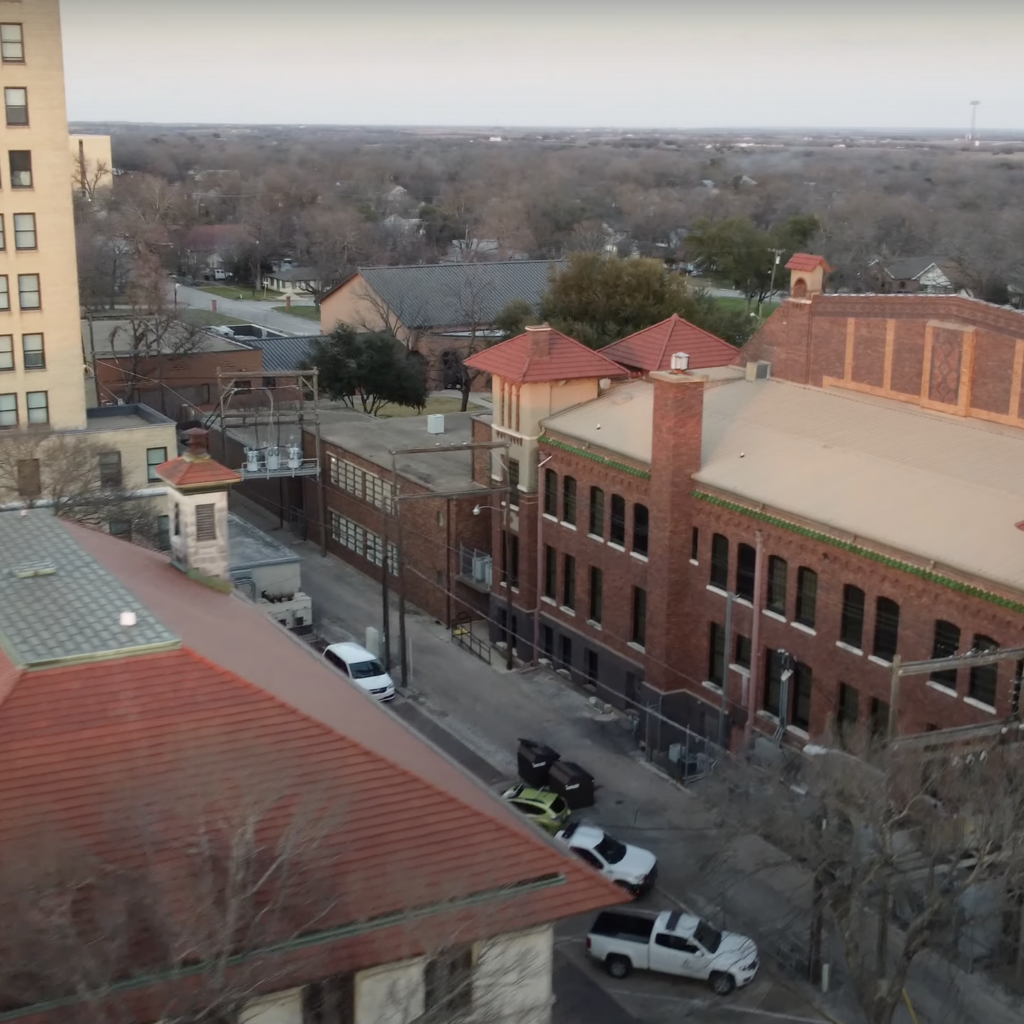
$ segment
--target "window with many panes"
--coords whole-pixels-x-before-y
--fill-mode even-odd
[[[576,481],[574,477],[568,476],[563,477],[563,488],[562,521],[570,525],[575,525],[576,521]]]
[[[898,604],[890,599],[883,597],[879,597],[876,602],[876,613],[873,649],[872,653],[876,657],[887,662],[892,662],[897,650],[898,642],[899,618],[900,610]]]
[[[18,425],[18,416],[17,395],[9,393],[7,394],[0,394],[0,428],[9,427],[14,427]]]
[[[934,626],[934,635],[931,658],[936,659],[948,658],[955,655],[959,649],[961,632],[959,626],[944,620],[936,620]],[[957,670],[954,668],[935,671],[931,672],[931,678],[934,682],[955,690],[957,685]]]
[[[772,555],[768,560],[768,573],[766,606],[768,610],[785,616],[788,566],[786,561],[780,557]]]
[[[556,596],[557,576],[557,553],[554,547],[545,544],[544,581],[544,596],[554,600]]]
[[[160,479],[156,472],[156,468],[167,461],[167,447],[156,447],[147,449],[146,461],[147,465],[147,481],[159,481]]]
[[[641,504],[634,504],[633,509],[633,552],[646,558],[648,554],[649,526],[649,513],[647,507]]]
[[[793,673],[790,682],[790,688],[792,692],[790,724],[805,732],[809,731],[811,712],[812,686],[812,671],[810,667],[798,661],[794,666]]]
[[[774,716],[779,717],[780,713],[783,664],[783,656],[779,650],[767,649],[765,653],[765,670],[764,688],[762,704],[765,711]]]
[[[24,189],[33,187],[31,151],[23,151],[11,150],[9,154],[9,166],[10,184],[13,189]]]
[[[98,460],[100,487],[106,489],[119,488],[122,484],[122,470],[121,453],[117,450],[98,453]]]
[[[646,646],[646,590],[634,586],[632,593],[631,641],[642,647]]]
[[[49,423],[48,404],[48,392],[44,391],[26,393],[27,420],[29,424],[36,424],[40,425]]]
[[[37,248],[36,218],[34,213],[15,213],[13,217],[15,244],[16,250],[32,250]]]
[[[597,567],[590,567],[590,597],[589,618],[593,623],[601,624],[603,612],[603,571]]]
[[[558,499],[558,477],[556,471],[546,468],[544,480],[544,513],[553,517],[557,517]]]
[[[365,500],[377,507],[390,511],[392,503],[392,494],[393,490],[391,482],[382,479],[372,474],[364,473],[365,483]]]
[[[575,610],[575,601],[576,591],[575,587],[576,561],[574,556],[566,554],[563,560],[563,581],[562,606],[567,609],[571,610]]]
[[[472,1008],[473,976],[473,961],[472,948],[467,946],[448,950],[428,960],[424,967],[424,1010],[433,1017],[440,1019],[460,1015]]]
[[[712,621],[709,625],[708,660],[708,669],[707,680],[720,687],[724,685],[725,673],[725,649],[726,639],[724,627]]]
[[[998,675],[998,664],[972,666],[970,670],[968,696],[990,707],[995,707]],[[991,638],[977,633],[973,639],[972,649],[980,653],[997,650],[999,646],[998,642]]]
[[[6,114],[6,125],[12,127],[29,125],[28,114],[27,89],[18,87],[6,87],[4,91]]]
[[[365,531],[358,524],[336,512],[331,511],[331,528],[332,538],[343,547],[363,557],[365,549]]]
[[[590,505],[588,530],[590,534],[603,538],[604,528],[604,493],[602,489],[597,487],[590,487]]]
[[[24,369],[28,370],[39,369],[44,369],[46,365],[43,333],[33,333],[22,335],[23,363]]]
[[[626,507],[624,497],[614,494],[610,498],[610,522],[609,543],[625,546],[625,539]]]
[[[816,621],[816,604],[818,577],[817,572],[807,567],[803,566],[798,569],[795,615],[795,621],[810,628],[814,628]]]
[[[19,306],[21,310],[35,310],[41,308],[40,278],[38,274],[24,274],[18,275],[19,297]]]
[[[846,584],[843,589],[840,636],[841,642],[858,650],[862,649],[865,606],[865,596],[864,591],[854,585]]]
[[[0,335],[0,372],[12,370],[15,368],[14,357],[14,339],[12,335]]]
[[[23,26],[17,23],[2,23],[0,27],[0,59],[4,63],[24,63],[25,58],[24,51]]]
[[[736,583],[735,592],[738,597],[749,601],[753,601],[755,582],[756,554],[754,547],[744,543],[739,543],[737,550]]]
[[[728,583],[729,551],[729,540],[723,535],[716,533],[712,539],[710,584],[723,590],[727,589]]]

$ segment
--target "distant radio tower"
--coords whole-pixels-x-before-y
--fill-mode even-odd
[[[969,141],[976,146],[979,144],[976,127],[977,111],[980,101],[975,100],[970,102],[971,108],[971,123]]]

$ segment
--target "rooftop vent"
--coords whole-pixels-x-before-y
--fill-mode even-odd
[[[42,561],[32,562],[13,567],[10,572],[15,578],[22,579],[26,579],[43,576],[54,575],[58,571],[56,566],[52,561],[44,560]]]
[[[670,368],[674,371],[686,371],[689,367],[689,354],[684,352],[676,352],[671,355],[670,360]]]

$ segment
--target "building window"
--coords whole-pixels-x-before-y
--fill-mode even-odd
[[[370,473],[364,473],[365,485],[365,499],[376,507],[388,512],[392,511],[392,498],[393,488],[391,482],[380,478]]]
[[[471,946],[459,949],[449,950],[427,961],[424,970],[424,1008],[427,1013],[436,1013],[440,1016],[457,1015],[471,1009],[472,1003],[473,960]]]
[[[509,458],[508,463],[508,472],[509,502],[511,507],[518,508],[519,501],[520,464],[517,460]]]
[[[970,670],[968,696],[990,707],[995,707],[998,671],[998,662],[990,665],[972,666]],[[975,635],[972,644],[973,650],[979,653],[998,650],[999,646],[998,642],[989,637],[982,635]]]
[[[870,714],[870,728],[872,736],[878,739],[888,737],[890,706],[888,702],[873,696],[871,703]]]
[[[786,612],[786,597],[788,568],[786,560],[774,555],[769,557],[768,564],[767,599],[766,606],[768,610],[784,616]],[[739,577],[737,583],[737,592],[739,592]]]
[[[15,88],[9,87],[4,89],[6,113],[6,126],[26,126],[29,122],[28,117],[27,92],[26,88]]]
[[[9,280],[7,275],[0,275],[0,311],[10,310]]]
[[[691,532],[691,548],[690,557],[693,562],[698,562],[699,546],[699,527],[693,526]]]
[[[563,560],[563,595],[562,606],[570,610],[575,610],[575,559],[573,556],[566,554]]]
[[[756,561],[756,553],[754,547],[740,542],[737,549],[736,588],[736,596],[752,602],[754,596]]]
[[[749,670],[751,666],[751,654],[752,650],[750,637],[737,634],[734,649],[734,663],[740,667]]]
[[[18,276],[19,290],[19,305],[21,310],[33,310],[41,308],[40,278],[38,274],[24,274]]]
[[[216,506],[213,502],[196,506],[195,512],[196,526],[196,540],[201,542],[216,540]]]
[[[854,585],[844,585],[840,635],[841,642],[858,650],[862,649],[865,606],[865,596],[864,591]]]
[[[29,424],[43,425],[49,423],[48,406],[48,392],[44,391],[26,392],[27,420]]]
[[[562,518],[563,522],[574,526],[576,522],[576,479],[570,476],[563,477],[563,511]]]
[[[40,496],[42,492],[40,464],[40,460],[35,458],[19,459],[16,466],[17,486],[18,494],[23,497],[32,498]]]
[[[597,685],[599,670],[599,658],[597,652],[587,648],[585,658],[585,672],[587,681],[593,685]]]
[[[22,335],[23,351],[23,365],[25,370],[44,369],[46,365],[43,333],[34,333]]]
[[[836,721],[840,738],[848,738],[856,728],[859,716],[859,695],[856,689],[848,684],[840,682],[839,685]]]
[[[798,568],[795,621],[810,628],[814,628],[816,620],[816,601],[818,576],[815,571],[807,567]]]
[[[931,658],[936,659],[953,657],[959,649],[961,632],[957,625],[943,620],[936,620],[934,626],[934,635],[932,653]],[[957,671],[955,668],[931,672],[931,679],[935,682],[954,690],[957,686]]]
[[[24,63],[23,29],[21,24],[9,23],[0,24],[0,57],[4,63]]]
[[[170,519],[168,515],[161,515],[157,517],[157,537],[156,541],[158,549],[162,551],[166,551],[170,550]]]
[[[572,643],[570,637],[563,634],[560,638],[558,667],[568,671],[572,669]]]
[[[647,507],[641,504],[634,504],[633,509],[633,551],[637,554],[646,557],[648,553],[649,521],[649,513]]]
[[[147,463],[147,481],[160,481],[160,478],[156,472],[157,467],[167,461],[167,447],[157,447],[147,449],[146,461]]]
[[[715,533],[712,540],[710,584],[723,590],[727,589],[728,583],[729,549],[729,540],[723,535]]]
[[[0,394],[0,428],[9,427],[14,427],[18,425],[18,418],[17,395],[9,393],[10,394]]]
[[[9,335],[0,336],[0,371],[10,371],[14,369],[14,355],[13,336]]]
[[[603,605],[603,574],[601,569],[596,567],[590,567],[590,594],[589,619],[598,624],[602,623]]]
[[[365,552],[365,532],[363,528],[354,522],[336,512],[331,511],[331,532],[333,540],[346,549],[352,551],[362,557]]]
[[[178,503],[173,506],[173,535],[178,538],[181,534],[181,507]]]
[[[881,596],[876,602],[876,613],[873,650],[873,655],[882,660],[891,663],[896,653],[898,642],[899,616],[899,605],[890,599]]]
[[[301,1024],[355,1024],[355,979],[353,974],[330,977],[325,980],[307,985],[302,989]]]
[[[36,222],[35,213],[14,213],[13,218],[14,224],[15,244],[16,250],[33,250],[37,248]]]
[[[544,513],[553,517],[557,517],[558,493],[558,477],[556,471],[546,468],[545,474]]]
[[[589,534],[603,538],[604,528],[604,493],[602,489],[595,487],[590,487]]]
[[[517,589],[519,585],[519,538],[517,534],[503,530],[503,545],[502,549],[503,557],[503,570],[502,581]]]
[[[545,554],[544,595],[553,600],[556,598],[557,555],[556,551],[551,545],[545,545]]]
[[[765,660],[765,681],[762,705],[764,710],[775,717],[780,717],[783,659],[781,651],[767,648]]]
[[[541,629],[542,637],[542,647],[544,654],[549,660],[553,660],[554,650],[554,632],[551,626],[546,625],[542,625]]]
[[[646,646],[646,590],[634,586],[632,594],[632,609],[631,638],[632,642],[642,647]]]
[[[6,243],[5,224],[3,215],[0,215],[0,251],[6,250]]]
[[[10,186],[14,189],[31,188],[33,184],[32,175],[32,160],[30,151],[9,151]]]
[[[623,547],[625,543],[625,527],[626,511],[625,500],[621,495],[612,494],[610,501],[610,525],[609,542]]]
[[[805,732],[809,731],[811,712],[812,678],[812,670],[805,664],[797,662],[794,667],[791,683],[793,692],[792,697],[792,704],[791,725]]]
[[[712,621],[709,625],[708,665],[707,680],[720,687],[724,686],[725,676],[725,649],[726,639],[724,627]]]
[[[121,453],[117,451],[100,452],[98,458],[100,486],[104,489],[113,489],[120,488],[122,484],[122,472]]]
[[[132,529],[130,520],[124,520],[112,519],[109,523],[109,533],[113,536],[120,537],[130,542],[132,535]]]

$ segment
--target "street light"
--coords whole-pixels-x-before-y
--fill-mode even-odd
[[[178,295],[180,284],[177,282],[175,282],[174,289],[174,305],[175,311],[177,311],[178,305]]]
[[[513,628],[512,578],[510,562],[510,540],[508,526],[508,515],[510,499],[510,489],[506,496],[506,500],[502,507],[476,504],[473,509],[473,516],[479,516],[482,510],[487,509],[502,512],[502,551],[506,606],[505,610],[506,622],[506,670],[513,670],[513,643],[515,634]]]

